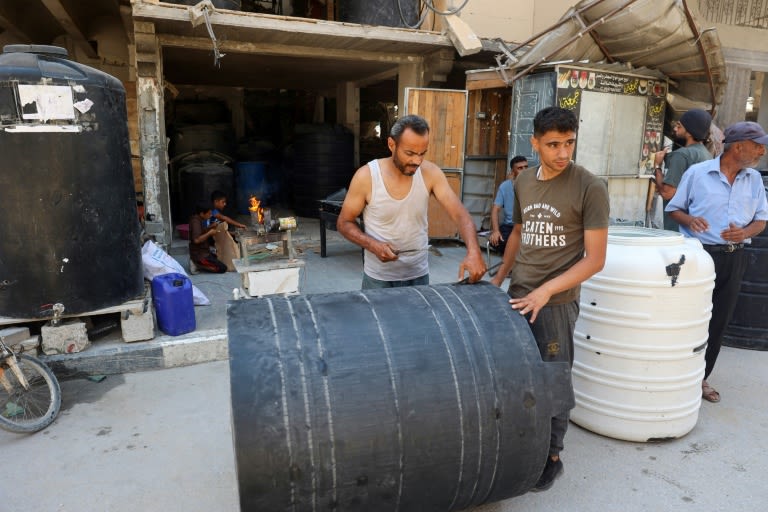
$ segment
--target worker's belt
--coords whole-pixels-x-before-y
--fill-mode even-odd
[[[704,248],[707,252],[712,253],[722,252],[731,253],[743,249],[745,244],[741,243],[736,244],[731,244],[703,245]]]

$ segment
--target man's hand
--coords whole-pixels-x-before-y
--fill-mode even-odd
[[[512,306],[512,308],[520,312],[520,314],[525,315],[531,312],[531,316],[529,322],[534,323],[539,312],[549,301],[552,295],[542,287],[540,287],[533,290],[524,297],[516,299],[510,299],[509,302]]]
[[[726,242],[731,243],[741,243],[748,237],[746,233],[743,228],[741,228],[734,224],[730,223],[728,228],[722,231],[720,235]]]
[[[459,273],[459,281],[463,280],[465,272],[469,272],[468,281],[470,283],[474,283],[480,280],[487,271],[487,267],[479,250],[475,251],[468,251],[460,266]]]
[[[396,250],[389,243],[381,241],[375,241],[368,250],[377,256],[378,259],[383,262],[396,261],[399,257],[394,251]]]
[[[691,220],[688,226],[692,231],[697,232],[704,232],[709,229],[709,225],[707,221],[702,217],[691,217]]]
[[[490,235],[489,238],[491,245],[496,246],[500,243],[499,242],[504,240],[499,230],[493,230]]]

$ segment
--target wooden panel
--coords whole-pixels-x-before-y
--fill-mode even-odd
[[[467,94],[464,90],[447,90],[406,88],[406,113],[422,115],[430,124],[430,141],[426,159],[434,162],[443,169],[463,169]]]
[[[143,186],[140,152],[138,110],[138,106],[136,86],[136,82],[125,82],[124,85],[126,92],[126,104],[129,144],[131,152],[131,159],[135,188],[136,192],[143,192]]]
[[[505,88],[469,91],[467,123],[467,137],[466,154],[473,156],[489,156],[506,155],[509,147],[509,136],[510,118],[512,97],[510,88]]]
[[[141,161],[140,157],[132,157],[131,159],[133,175],[134,179],[135,187],[135,192],[143,192],[143,183],[142,172]]]
[[[431,196],[429,201],[428,214],[428,234],[429,238],[458,238],[459,234],[458,227],[452,220],[448,214],[435,198]],[[445,174],[449,184],[458,197],[461,197],[462,173],[457,171],[446,171]]]
[[[434,162],[443,169],[451,187],[460,199],[461,198],[462,172],[464,165],[467,95],[465,90],[453,90],[406,88],[406,114],[417,114],[423,116],[430,124],[430,140],[426,159]],[[441,205],[432,197],[429,204],[429,225],[428,234],[430,238],[455,238],[459,237],[458,228]]]

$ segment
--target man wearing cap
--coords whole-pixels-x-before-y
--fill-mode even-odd
[[[676,138],[684,142],[684,146],[670,153],[665,150],[660,151],[655,154],[655,161],[654,177],[657,191],[662,198],[664,207],[664,230],[678,231],[678,225],[665,210],[672,196],[673,197],[683,175],[691,165],[711,159],[712,155],[707,149],[704,143],[709,136],[712,119],[709,113],[700,109],[693,109],[684,113],[678,122],[674,123],[673,130]],[[661,163],[665,162],[666,172],[662,172]]]
[[[705,356],[705,373],[702,385],[702,397],[711,402],[719,402],[720,394],[707,383],[720,350],[723,333],[731,319],[749,258],[743,249],[746,244],[751,244],[751,238],[764,230],[768,216],[768,203],[760,173],[752,168],[765,153],[768,136],[759,124],[752,122],[738,122],[725,129],[723,153],[717,158],[693,165],[684,175],[674,196],[665,209],[680,226],[680,232],[687,236],[697,238],[714,261],[716,276],[712,299],[713,305]]]

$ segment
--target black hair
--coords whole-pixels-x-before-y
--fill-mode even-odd
[[[205,213],[206,212],[211,211],[211,207],[208,203],[203,201],[200,201],[196,203],[195,208],[195,214]]]
[[[533,123],[534,127],[534,136],[538,137],[550,131],[556,131],[560,133],[564,133],[572,131],[576,132],[578,128],[578,121],[575,114],[571,111],[558,107],[548,107],[541,110],[535,115]]]
[[[396,142],[398,142],[402,134],[406,128],[409,128],[417,134],[422,136],[429,133],[429,126],[427,122],[423,117],[416,115],[407,115],[398,119],[391,128],[389,136]]]
[[[528,163],[526,157],[521,155],[517,155],[510,160],[510,170],[517,163],[524,162]]]
[[[214,190],[211,194],[211,202],[213,202],[219,199],[226,199],[226,196],[227,197],[225,193],[219,190]]]

